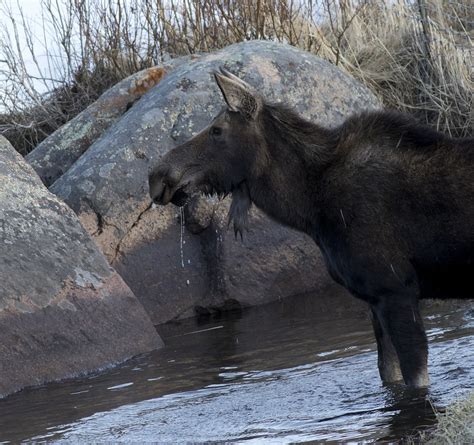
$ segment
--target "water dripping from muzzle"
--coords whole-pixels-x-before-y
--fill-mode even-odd
[[[180,212],[180,247],[181,265],[184,270],[185,265],[184,262],[184,248],[183,246],[185,242],[184,240],[185,222],[185,217],[184,206],[179,206]]]

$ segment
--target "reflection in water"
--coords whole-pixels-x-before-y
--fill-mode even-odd
[[[380,440],[392,440],[404,436],[416,434],[417,430],[430,427],[436,423],[436,411],[440,411],[434,404],[427,389],[413,389],[404,387],[400,385],[388,385],[387,388],[385,404],[387,412],[391,413],[390,422],[389,434],[385,437],[380,438]]]
[[[6,441],[35,440],[55,440],[82,443],[96,440],[134,442],[189,440],[193,441],[232,440],[257,442],[263,438],[276,442],[305,441],[394,440],[435,422],[432,404],[439,408],[473,388],[474,358],[471,352],[474,341],[474,326],[471,305],[433,304],[425,309],[425,319],[430,341],[430,369],[432,384],[430,391],[410,390],[399,385],[383,386],[378,376],[374,341],[365,306],[357,300],[338,295],[302,296],[266,306],[205,320],[192,320],[158,327],[167,347],[100,374],[24,391],[0,402],[0,439]]]

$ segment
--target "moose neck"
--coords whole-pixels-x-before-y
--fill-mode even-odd
[[[337,144],[337,132],[311,123],[303,119],[294,113],[280,106],[265,105],[262,115],[265,140],[268,158],[268,163],[266,167],[254,180],[249,182],[249,186],[251,198],[255,205],[277,221],[291,227],[314,236],[315,230],[314,224],[317,219],[319,186],[323,173],[331,164],[335,155],[335,148]]]

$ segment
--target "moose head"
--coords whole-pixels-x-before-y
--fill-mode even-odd
[[[255,178],[265,166],[266,159],[265,140],[262,134],[260,115],[263,105],[263,101],[259,94],[249,85],[225,69],[220,69],[214,76],[227,105],[207,127],[187,142],[173,149],[164,156],[156,169],[149,175],[149,190],[153,202],[163,205],[170,203],[180,206],[184,205],[192,195],[198,192],[223,196],[232,193],[233,199],[228,218],[233,221],[235,233],[243,232],[251,202],[247,180],[251,177]]]

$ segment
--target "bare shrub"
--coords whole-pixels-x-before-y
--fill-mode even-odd
[[[165,58],[215,50],[236,42],[253,39],[265,39],[288,43],[316,54],[352,74],[378,95],[386,106],[415,114],[420,120],[455,136],[473,135],[473,115],[472,40],[474,25],[474,8],[469,0],[400,0],[387,2],[376,0],[119,0],[112,2],[97,0],[41,0],[42,8],[41,26],[45,31],[42,36],[33,35],[31,26],[23,13],[17,16],[6,6],[0,7],[0,12],[9,25],[0,32],[0,130],[22,154],[27,153],[49,134],[80,112],[110,86],[134,72],[157,64]],[[26,51],[21,46],[21,41],[26,41]]]

